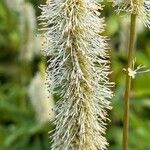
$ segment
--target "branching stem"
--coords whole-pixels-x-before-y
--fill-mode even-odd
[[[130,108],[129,107],[130,101],[131,85],[132,77],[128,75],[128,72],[126,75],[126,85],[124,99],[124,114],[123,131],[123,150],[128,150],[128,136],[129,120],[129,112]],[[128,61],[127,70],[128,68],[133,69],[133,65],[132,65],[134,57],[134,49],[136,33],[136,15],[132,14],[131,15],[130,35],[129,43],[128,56]]]

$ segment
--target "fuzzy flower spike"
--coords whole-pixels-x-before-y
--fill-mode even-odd
[[[56,104],[56,108],[55,109],[57,114],[54,122],[56,126],[52,138],[52,150],[102,150],[106,149],[108,144],[105,137],[107,116],[107,110],[111,109],[110,102],[109,100],[112,98],[112,91],[109,89],[113,86],[109,81],[108,74],[109,76],[110,72],[107,50],[107,39],[99,34],[103,31],[104,25],[103,26],[104,18],[100,19],[98,11],[102,7],[94,0],[49,0],[46,5],[41,6],[42,13],[39,19],[42,26],[42,31],[41,35],[44,39],[43,44],[43,50],[46,55],[50,57],[47,71],[49,80],[53,80],[53,84],[49,85],[50,88],[53,92],[53,94],[58,95],[59,99]]]
[[[124,11],[130,14],[134,14],[137,15],[144,24],[146,27],[150,28],[150,0],[121,0],[117,1],[119,0],[114,0],[114,5],[117,6],[118,6],[118,12],[123,11]]]

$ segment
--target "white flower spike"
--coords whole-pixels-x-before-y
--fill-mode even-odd
[[[98,11],[102,7],[94,0],[49,0],[46,4],[41,6],[42,13],[39,19],[42,25],[41,36],[44,37],[43,50],[47,56],[49,56],[48,76],[49,80],[53,79],[53,84],[49,85],[54,94],[58,95],[59,99],[56,105],[56,114],[55,122],[56,127],[54,131],[51,150],[102,150],[107,149],[108,144],[105,136],[106,126],[106,122],[108,118],[107,110],[111,108],[109,99],[110,100],[113,96],[111,88],[114,84],[110,83],[108,77],[110,73],[109,60],[108,62],[109,57],[107,51],[108,47],[106,38],[101,36],[100,34],[104,29],[104,18],[100,19]]]
[[[118,12],[124,11],[130,14],[136,14],[144,24],[146,27],[150,28],[150,0],[118,0],[120,1],[116,0],[113,0],[114,4],[114,5],[118,7]]]

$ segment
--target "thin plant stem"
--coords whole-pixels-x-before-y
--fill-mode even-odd
[[[123,150],[128,150],[128,133],[129,123],[129,119],[130,101],[131,85],[132,77],[128,75],[128,72],[126,75],[126,85],[124,99],[124,114],[123,131]],[[133,70],[133,65],[132,65],[134,57],[134,49],[136,33],[136,15],[132,14],[131,13],[131,17],[130,34],[129,44],[128,55],[128,60],[127,71],[129,67],[131,69]]]

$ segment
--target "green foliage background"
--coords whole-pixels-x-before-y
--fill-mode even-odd
[[[35,73],[38,69],[38,66],[42,59],[41,55],[34,57],[32,61],[29,62],[18,59],[20,50],[19,46],[21,41],[20,38],[21,36],[18,28],[19,20],[18,14],[14,11],[11,10],[5,5],[4,0],[0,0],[0,150],[46,150],[50,149],[50,143],[48,137],[48,131],[52,129],[52,124],[46,123],[41,125],[36,119],[34,109],[30,102],[28,94],[27,95],[28,86]],[[109,150],[121,150],[123,118],[123,98],[125,78],[123,70],[127,62],[126,49],[119,49],[119,46],[122,41],[119,34],[122,32],[121,23],[123,19],[116,14],[110,4],[107,4],[102,14],[106,16],[106,31],[103,35],[108,35],[110,39],[111,51],[112,72],[111,80],[117,82],[114,91],[115,95],[112,101],[113,109],[110,113],[111,122],[108,123],[107,137],[110,144]],[[129,150],[150,150],[150,73],[138,75],[133,82],[131,104],[130,124],[129,135]],[[137,43],[136,52],[137,65],[141,64],[150,67],[150,31],[145,28],[137,35]],[[38,0],[31,0],[28,2],[32,3],[36,11],[36,15],[39,15],[39,11],[38,7],[40,3],[45,2]],[[129,36],[124,35],[126,39]]]

